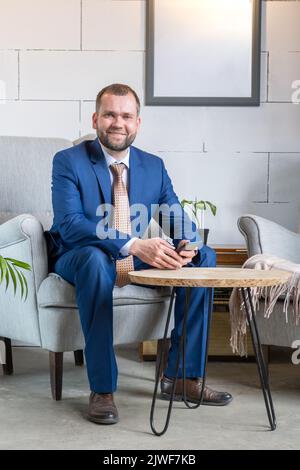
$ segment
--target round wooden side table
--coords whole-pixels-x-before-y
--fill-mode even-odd
[[[150,423],[153,433],[158,436],[163,435],[166,431],[169,424],[178,376],[180,357],[182,353],[183,401],[188,408],[196,408],[201,405],[205,386],[208,350],[210,323],[213,307],[213,287],[233,287],[240,288],[245,307],[246,315],[249,326],[264,399],[271,430],[276,429],[276,419],[265,362],[263,356],[251,293],[251,287],[263,287],[283,284],[289,280],[291,273],[279,270],[260,270],[236,268],[201,268],[186,267],[176,270],[169,270],[149,269],[129,272],[130,279],[134,284],[157,286],[171,286],[172,290],[163,340],[164,346],[160,352],[159,363],[156,376],[150,416]],[[185,359],[186,325],[189,307],[190,289],[196,287],[206,287],[206,294],[208,298],[207,321],[205,361],[204,373],[199,401],[194,407],[187,401],[186,394]],[[159,373],[163,356],[166,352],[166,342],[175,294],[177,287],[185,287],[185,307],[182,330],[176,363],[176,371],[165,424],[161,432],[156,430],[154,423],[154,415],[157,392],[160,377]]]

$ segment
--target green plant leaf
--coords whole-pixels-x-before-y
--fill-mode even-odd
[[[201,200],[202,201],[198,201],[196,204],[196,209],[199,210],[206,210],[206,206],[205,201]]]
[[[14,296],[16,293],[17,285],[17,281],[14,270],[13,270],[12,266],[8,263],[7,262],[7,267],[10,274],[11,278],[13,282],[14,290]]]
[[[5,290],[6,292],[9,285],[9,271],[10,270],[6,269],[5,277],[6,281],[6,285]]]
[[[22,268],[27,270],[31,270],[31,266],[27,263],[11,258],[5,258],[6,260],[11,262],[14,265]]]
[[[181,201],[182,208],[183,207],[186,205],[192,205],[193,203],[193,201],[187,200],[185,199]]]
[[[5,276],[6,276],[7,266],[7,265],[4,258],[0,255],[0,261],[1,271],[0,284],[2,283]]]
[[[217,211],[217,207],[215,205],[208,201],[206,201],[206,202],[210,208],[213,215],[215,216]]]
[[[23,273],[24,272],[20,272],[21,277],[22,276],[25,287],[25,297],[24,301],[26,301],[28,294],[28,286],[27,281]]]
[[[15,271],[19,280],[19,281],[21,288],[21,299],[23,298],[24,294],[24,282],[22,277],[21,274],[17,268],[13,265],[13,268]]]
[[[20,268],[26,270],[31,270],[31,266],[27,263],[17,260],[13,258],[5,258],[0,255],[0,285],[3,281],[5,277],[6,282],[5,291],[7,291],[11,279],[14,289],[14,295],[16,295],[17,287],[20,284],[21,292],[21,299],[25,298],[26,301],[28,294],[28,287],[26,278]]]

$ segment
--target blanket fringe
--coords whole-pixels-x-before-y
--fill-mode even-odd
[[[286,323],[288,323],[288,313],[292,298],[293,299],[292,308],[294,322],[297,326],[300,321],[300,265],[276,257],[272,255],[254,255],[244,263],[243,268],[248,268],[268,270],[274,268],[294,273],[287,283],[270,287],[250,288],[254,311],[255,315],[260,308],[260,300],[264,297],[264,317],[269,319],[273,311],[275,305],[279,298],[284,295],[285,297],[283,304],[283,313],[285,316]],[[230,343],[233,353],[243,356],[247,356],[247,320],[245,307],[240,288],[234,288],[230,297],[229,304],[231,327],[231,334]]]

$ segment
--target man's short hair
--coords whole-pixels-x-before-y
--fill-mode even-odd
[[[130,93],[133,95],[136,101],[137,109],[137,115],[139,115],[140,111],[140,101],[138,96],[136,92],[130,87],[128,85],[115,83],[105,87],[98,94],[96,100],[96,113],[98,113],[101,103],[101,99],[104,94],[109,94],[119,96],[124,96]]]

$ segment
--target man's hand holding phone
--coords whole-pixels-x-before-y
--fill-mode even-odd
[[[156,268],[163,269],[178,269],[190,262],[197,252],[194,248],[198,248],[199,243],[191,246],[189,240],[181,240],[176,249],[175,247],[165,240],[158,237],[154,238],[146,239],[136,239],[132,244],[129,251],[129,254],[136,256],[144,262]]]
[[[184,266],[191,262],[193,258],[197,253],[198,249],[202,243],[201,241],[193,242],[188,241],[190,240],[181,240],[176,249],[176,251],[183,259],[182,267],[183,266]]]

